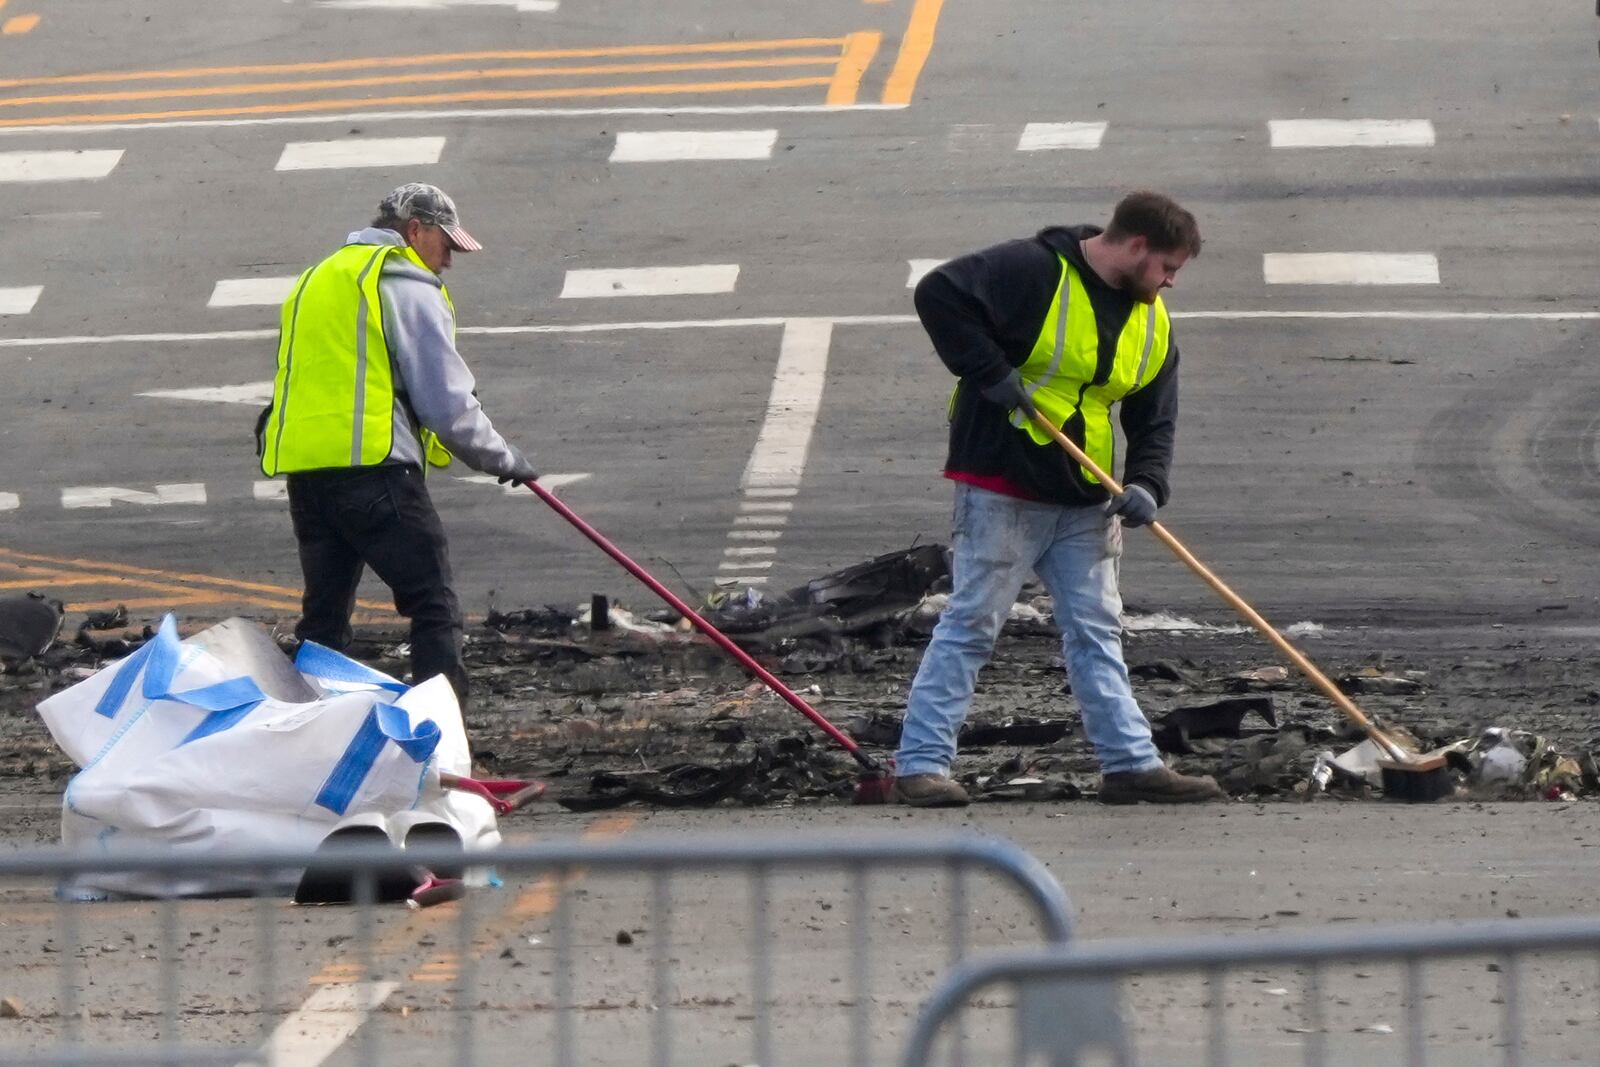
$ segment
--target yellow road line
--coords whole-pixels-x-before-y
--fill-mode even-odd
[[[18,35],[25,34],[34,29],[41,20],[41,16],[37,14],[27,14],[13,17],[0,24],[0,35]]]
[[[690,71],[826,65],[840,62],[834,54],[767,59],[705,60],[693,62],[620,64],[577,67],[518,67],[477,69],[292,82],[265,82],[154,90],[129,90],[106,93],[66,94],[0,99],[0,107],[19,107],[63,103],[105,102],[313,91],[318,90],[418,83],[606,74],[673,73]]]
[[[218,586],[231,590],[244,590],[283,595],[298,600],[301,594],[297,589],[255,582],[223,578],[201,574],[146,568],[128,564],[73,558],[56,557],[4,548],[0,548],[0,564],[10,560],[21,560],[64,567],[86,568],[91,572],[103,571],[113,575],[124,575],[170,581],[199,583]]]
[[[546,875],[537,879],[506,908],[483,925],[474,936],[474,950],[481,950],[514,929],[529,917],[549,913],[559,898],[555,877]],[[374,966],[384,957],[396,954],[416,945],[421,937],[459,915],[459,907],[441,906],[412,912],[405,921],[393,927],[374,943],[370,951]],[[455,976],[459,961],[456,947],[436,952],[412,973],[413,981],[447,981]],[[307,981],[313,986],[363,980],[364,963],[341,956],[330,961]],[[638,816],[620,815],[598,820],[581,835],[585,839],[602,839],[622,835],[635,824]],[[573,871],[566,884],[575,883],[584,872]],[[352,951],[360,951],[360,946],[351,945]]]
[[[407,96],[309,101],[293,104],[268,104],[208,109],[188,109],[164,112],[51,116],[0,121],[0,128],[24,128],[34,126],[273,114],[303,113],[384,106],[621,96],[735,92],[747,90],[772,90],[831,85],[831,77],[814,77],[734,82],[663,84],[534,90],[484,91]]]
[[[55,575],[71,575],[63,584],[112,586],[164,594],[160,597],[68,602],[69,610],[81,612],[109,610],[121,605],[132,610],[210,604],[233,604],[279,611],[299,611],[302,595],[297,589],[239,580],[89,560],[52,557],[0,548],[0,567],[19,572],[38,571],[37,580],[23,583],[38,588],[53,585]],[[358,599],[357,606],[369,612],[388,612],[387,604]],[[27,560],[75,570],[49,570],[20,560]]]
[[[229,75],[306,73],[322,71],[389,68],[417,65],[498,60],[527,60],[768,51],[784,48],[832,47],[844,44],[844,38],[797,38],[741,42],[716,42],[674,45],[644,45],[548,50],[483,51],[427,54],[393,57],[369,57],[299,63],[91,73],[0,80],[0,89],[45,85],[118,82],[209,77]]]
[[[42,576],[14,580],[0,581],[0,590],[27,589],[36,589],[43,584],[47,584],[52,588],[120,583],[129,583],[129,579],[107,579],[100,576],[51,574]]]
[[[874,31],[853,33],[848,36],[825,101],[829,105],[841,106],[855,104],[862,77],[875,56],[881,41],[881,33]]]
[[[918,79],[932,47],[944,0],[917,0],[894,67],[886,84],[883,99],[884,104],[909,104]]]
[[[542,876],[523,890],[512,905],[488,921],[475,933],[472,946],[475,956],[493,947],[528,920],[550,914],[559,903],[561,892],[582,880],[588,871],[580,868],[568,871],[564,878],[553,875]],[[432,981],[450,981],[459,973],[458,959],[454,951],[441,951],[411,975],[413,980]],[[636,823],[638,817],[624,814],[607,817],[598,821],[582,835],[585,839],[604,839],[622,835]],[[443,962],[446,958],[456,963],[447,968]]]

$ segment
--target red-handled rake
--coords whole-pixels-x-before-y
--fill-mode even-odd
[[[703,618],[685,602],[624,553],[547,489],[534,481],[521,482],[582,534],[690,622],[693,626],[731,656],[775,693],[806,717],[848,753],[862,768],[863,774],[853,794],[853,804],[887,804],[893,783],[892,765],[881,763],[865,753],[855,741],[840,730],[745,651]]]

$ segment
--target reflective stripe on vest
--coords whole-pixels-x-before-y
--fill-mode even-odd
[[[1026,391],[1040,412],[1055,425],[1064,429],[1075,415],[1081,415],[1084,451],[1107,472],[1114,469],[1114,438],[1110,410],[1113,404],[1146,385],[1161,371],[1169,349],[1170,321],[1161,298],[1148,305],[1136,305],[1122,329],[1107,379],[1095,380],[1099,366],[1099,332],[1094,311],[1078,270],[1064,257],[1058,255],[1063,268],[1060,283],[1030,355],[1020,369]],[[1026,431],[1037,445],[1049,444],[1052,439],[1021,412],[1013,410],[1009,417],[1012,425]],[[1092,485],[1099,482],[1087,469],[1080,468],[1081,475]]]
[[[379,279],[388,256],[400,255],[427,269],[412,248],[399,246],[348,245],[301,275],[281,314],[280,342],[271,411],[264,435],[261,468],[266,475],[335,468],[371,466],[382,462],[392,452],[395,396],[393,367],[383,328]],[[447,291],[443,292],[445,302],[455,313]]]

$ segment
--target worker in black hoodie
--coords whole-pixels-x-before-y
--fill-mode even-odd
[[[976,682],[1025,579],[1036,572],[1052,596],[1070,683],[1103,772],[1100,800],[1109,803],[1186,803],[1223,798],[1213,778],[1181,776],[1164,766],[1133,694],[1121,648],[1119,568],[1122,526],[1146,525],[1166,501],[1177,411],[1179,355],[1160,293],[1202,246],[1195,217],[1164,195],[1138,191],[1118,202],[1109,226],[1054,227],[955,259],[930,272],[916,287],[915,307],[940,359],[959,379],[949,404],[950,434],[945,476],[956,482],[952,593],[912,684],[896,764],[896,799],[915,806],[960,806],[970,798],[948,775]],[[1127,445],[1122,494],[1114,497],[1031,420],[1034,410],[1061,429],[1106,471],[1115,471],[1112,406],[1117,405]]]

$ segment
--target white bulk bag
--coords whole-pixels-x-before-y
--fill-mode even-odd
[[[471,756],[458,702],[443,676],[412,688],[322,646],[305,644],[295,662],[309,700],[279,700],[264,690],[285,693],[280,667],[263,658],[258,643],[271,641],[253,625],[232,620],[224,626],[249,626],[259,634],[257,647],[240,650],[238,642],[208,640],[219,627],[181,642],[170,614],[143,648],[41,703],[38,710],[56,741],[81,768],[63,794],[62,843],[107,852],[164,848],[190,853],[314,848],[335,825],[356,815],[427,814],[451,825],[469,849],[498,844],[493,808],[480,797],[439,788],[439,771],[470,776]],[[181,878],[156,875],[98,875],[77,880],[70,890],[75,894],[191,895],[260,890],[262,878],[219,874]],[[288,889],[299,879],[298,870],[276,872],[266,879],[272,889]]]

